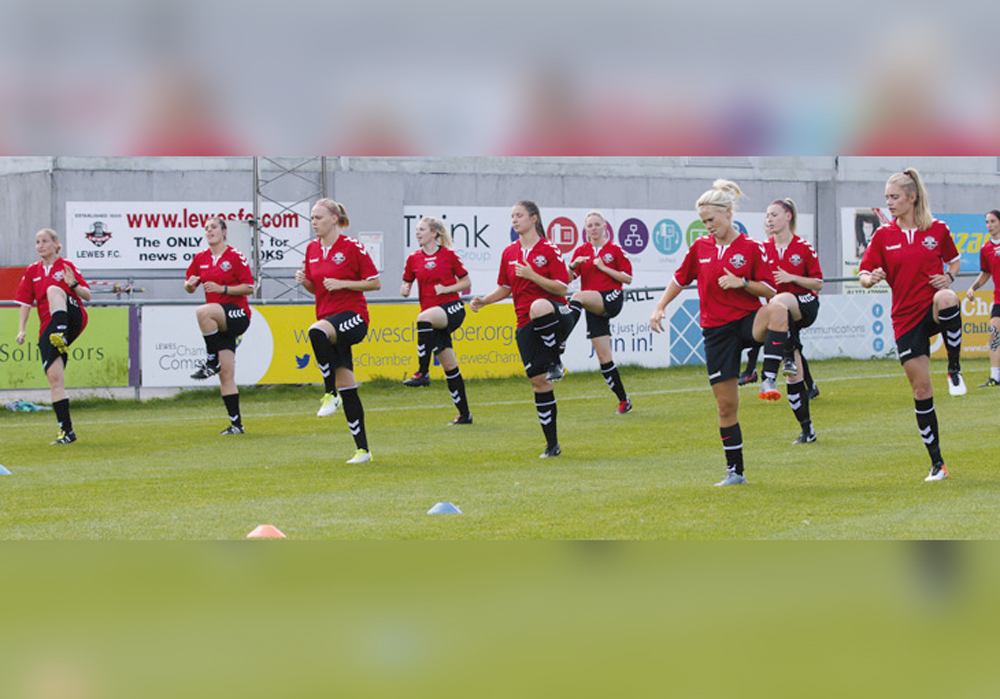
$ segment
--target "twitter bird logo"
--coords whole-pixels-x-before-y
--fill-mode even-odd
[[[296,362],[298,369],[303,369],[307,367],[309,363],[310,359],[310,355],[307,354],[300,357],[301,356],[296,355]]]

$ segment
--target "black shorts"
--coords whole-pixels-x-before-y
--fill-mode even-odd
[[[722,326],[703,329],[707,369],[710,381],[713,385],[739,376],[742,349],[754,346],[753,325],[757,310],[741,319]]]
[[[67,329],[64,334],[67,346],[71,345],[80,335],[83,323],[83,313],[79,304],[73,296],[67,296],[67,314],[68,318]],[[58,358],[63,357],[64,367],[69,362],[70,352],[64,355],[52,346],[49,338],[50,330],[47,326],[41,333],[38,345],[41,359],[43,363],[43,368],[46,372]]]
[[[789,331],[789,351],[803,350],[799,334],[800,330],[811,327],[814,323],[818,316],[819,308],[819,297],[812,294],[803,294],[796,296],[801,314],[801,320],[797,321],[790,318]]]
[[[992,318],[1000,317],[1000,304],[994,304],[992,308],[991,317]]]
[[[619,315],[623,307],[624,299],[624,292],[620,289],[600,292],[603,300],[605,312],[602,316],[586,311],[587,325],[587,339],[599,337],[610,336],[610,319]]]
[[[235,351],[239,343],[239,339],[249,328],[251,318],[241,306],[234,304],[223,304],[222,307],[226,317],[227,330],[223,332],[219,332],[218,342],[217,346],[219,350],[228,350]]]
[[[335,362],[333,368],[343,367],[353,371],[353,356],[351,347],[363,341],[367,335],[368,325],[360,314],[353,312],[344,312],[323,319],[333,326],[337,335],[337,340],[333,345]]]
[[[452,348],[452,333],[456,330],[461,327],[466,317],[466,313],[463,302],[459,300],[445,304],[440,306],[444,311],[447,317],[447,324],[446,328],[436,329],[432,336],[432,351],[435,355],[446,349]]]
[[[518,329],[516,333],[516,341],[527,376],[531,378],[546,373],[549,369],[554,355],[558,356],[558,348],[546,348],[530,323]],[[566,304],[559,304],[553,303],[558,320],[558,326],[556,330],[556,343],[563,343],[569,335],[574,325],[572,312]]]
[[[896,340],[897,352],[901,365],[918,356],[930,356],[930,338],[940,333],[941,329],[940,325],[934,321],[933,304],[932,304],[921,322]]]

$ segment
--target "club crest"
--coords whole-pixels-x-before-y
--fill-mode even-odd
[[[938,247],[938,243],[936,239],[932,236],[927,236],[923,239],[922,244],[925,248],[929,250],[933,250]]]
[[[746,258],[741,254],[736,254],[731,257],[729,262],[735,269],[739,269],[746,265]]]
[[[435,260],[427,260],[425,263],[425,269],[430,270],[431,270],[435,269],[437,265]]]
[[[793,254],[789,260],[792,265],[797,266],[801,265],[803,261],[801,256],[797,254]]]
[[[232,267],[231,263],[228,261],[223,261],[220,265],[220,269],[225,272],[229,271]]]
[[[346,256],[341,252],[336,252],[332,259],[334,263],[339,265],[345,262]]]
[[[547,262],[546,258],[542,255],[537,255],[539,256],[534,257],[532,261],[536,267],[545,267]]]

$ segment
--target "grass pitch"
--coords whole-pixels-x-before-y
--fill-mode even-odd
[[[291,539],[855,539],[998,538],[1000,523],[994,510],[1000,491],[995,453],[1000,391],[974,388],[989,374],[985,359],[965,362],[969,395],[955,399],[947,395],[943,362],[932,363],[943,450],[952,477],[943,483],[923,483],[930,464],[917,432],[910,389],[897,361],[833,361],[812,363],[822,396],[811,405],[819,442],[792,447],[798,427],[786,402],[761,404],[752,385],[740,390],[747,487],[713,488],[725,471],[713,398],[702,366],[657,370],[620,368],[635,408],[629,415],[615,415],[616,401],[598,373],[572,374],[556,386],[562,458],[539,461],[544,442],[526,379],[468,381],[474,426],[445,427],[455,413],[442,380],[420,390],[382,381],[361,386],[373,463],[345,465],[355,449],[342,414],[316,419],[319,386],[243,389],[240,395],[247,435],[223,438],[218,434],[228,423],[217,389],[182,393],[178,398],[145,402],[78,400],[72,404],[77,444],[49,447],[56,431],[52,413],[0,415],[0,461],[13,475],[0,477],[0,539],[241,539],[260,523],[274,524]],[[462,515],[426,515],[431,506],[446,500],[460,507]]]

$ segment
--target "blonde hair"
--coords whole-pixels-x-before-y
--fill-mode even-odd
[[[933,218],[926,190],[918,171],[914,168],[907,168],[903,172],[894,174],[887,181],[887,185],[891,183],[899,186],[908,194],[916,194],[914,205],[914,220],[919,230],[926,230],[933,224]]]
[[[585,215],[584,220],[584,228],[586,228],[586,222],[590,217],[595,216],[599,218],[604,225],[603,233],[606,238],[608,234],[607,229],[607,223],[606,219],[600,211],[596,210],[591,210]]]
[[[790,198],[786,197],[786,198],[774,200],[772,203],[780,206],[786,210],[791,215],[791,219],[789,223],[789,227],[792,234],[796,234],[797,222],[797,208],[795,202]]]
[[[447,248],[453,248],[454,244],[450,233],[442,220],[434,217],[423,217],[420,222],[426,222],[431,230],[437,233],[440,246]]]
[[[345,209],[343,205],[329,198],[322,198],[316,202],[316,206],[322,206],[330,211],[336,216],[338,217],[338,227],[343,228],[349,227],[350,222]]]
[[[696,208],[704,206],[714,206],[723,211],[736,211],[738,199],[746,198],[737,184],[731,181],[723,179],[718,179],[713,184],[713,188],[702,194],[697,201]]]
[[[44,233],[48,235],[52,241],[56,244],[57,248],[57,254],[61,253],[62,248],[59,237],[55,230],[48,228],[43,228],[36,232],[36,238],[39,233]]]

